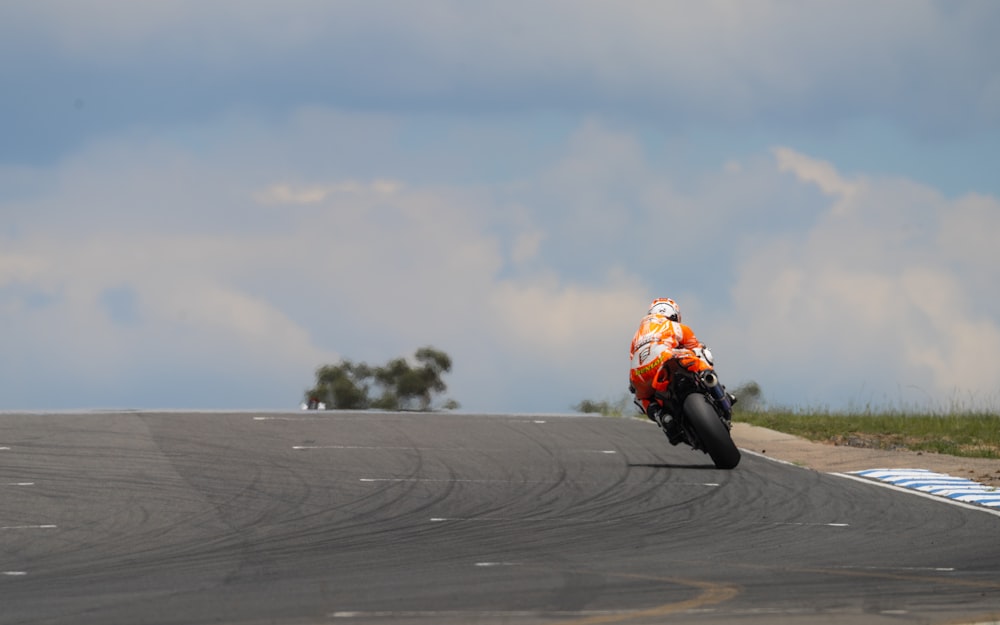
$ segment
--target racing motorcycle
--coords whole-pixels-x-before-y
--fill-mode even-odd
[[[716,467],[720,469],[733,469],[738,465],[741,455],[730,434],[733,396],[726,392],[714,370],[692,371],[684,366],[685,357],[668,358],[660,368],[653,382],[654,394],[653,400],[661,405],[664,412],[673,416],[664,429],[672,446],[684,443],[709,455]],[[711,355],[706,348],[705,353],[693,355],[711,364]]]

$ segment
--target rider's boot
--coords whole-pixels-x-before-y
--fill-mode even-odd
[[[680,424],[679,420],[674,418],[670,415],[664,415],[662,427],[665,434],[672,445],[677,445],[685,440],[684,432]]]
[[[677,445],[684,441],[684,436],[683,431],[678,420],[668,413],[664,407],[657,401],[651,401],[648,406],[646,411],[648,418],[658,425],[665,434],[672,445]]]
[[[659,414],[664,410],[662,406],[657,400],[650,400],[647,405],[645,411],[648,418],[659,426],[660,424]]]
[[[677,445],[685,440],[679,420],[675,418],[664,410],[658,413],[656,421],[672,445]]]

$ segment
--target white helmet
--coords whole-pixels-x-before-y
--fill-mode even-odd
[[[648,310],[648,314],[655,314],[664,316],[673,321],[681,323],[681,313],[678,305],[674,300],[667,298],[658,298],[653,300]]]

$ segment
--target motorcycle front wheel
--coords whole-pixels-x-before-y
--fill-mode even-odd
[[[704,449],[708,454],[717,468],[722,469],[732,469],[736,467],[741,459],[741,455],[732,438],[729,431],[705,396],[699,393],[692,393],[685,399],[683,407],[684,412],[690,425],[695,431]]]

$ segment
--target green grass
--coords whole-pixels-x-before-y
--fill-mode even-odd
[[[754,382],[735,388],[735,394],[742,400],[734,406],[734,420],[791,434],[811,440],[849,446],[883,449],[901,449],[945,454],[953,456],[1000,459],[1000,411],[994,408],[968,408],[968,404],[954,403],[947,409],[916,407],[862,408],[836,412],[824,408],[794,409],[769,407],[762,403],[760,389]],[[574,409],[583,412],[595,412],[610,416],[642,416],[631,402],[631,395],[626,393],[614,400],[580,402]]]
[[[1000,414],[980,412],[945,414],[915,414],[902,412],[856,413],[806,412],[778,410],[743,411],[737,404],[733,420],[800,436],[810,440],[864,447],[932,452],[956,456],[1000,459]]]

